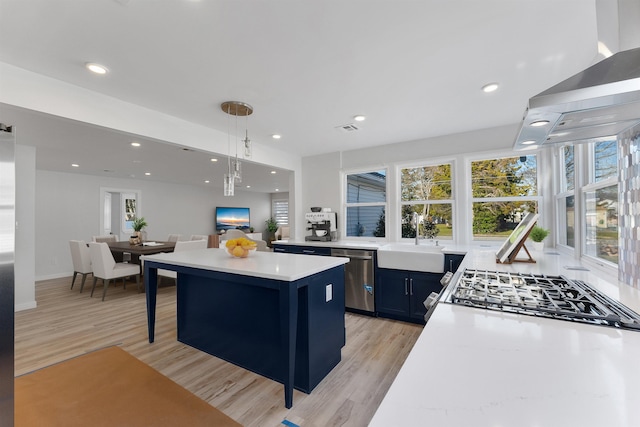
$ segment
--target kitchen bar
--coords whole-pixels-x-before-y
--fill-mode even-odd
[[[203,250],[144,256],[145,285],[147,292],[147,307],[149,342],[154,342],[157,289],[157,268],[177,271],[177,339],[181,342],[284,384],[286,408],[292,408],[294,387],[308,394],[341,360],[341,349],[345,343],[344,304],[344,265],[349,259],[332,257],[320,257],[262,252],[252,253],[249,258],[233,258],[223,249]]]

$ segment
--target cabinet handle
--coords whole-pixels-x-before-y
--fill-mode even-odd
[[[405,295],[408,295],[408,278],[406,278],[404,279],[405,285]]]
[[[410,295],[413,295],[413,281],[412,277],[409,281],[410,285]]]
[[[315,252],[315,250],[303,250],[303,253],[306,254],[314,254]]]
[[[453,272],[453,259],[450,259],[450,267],[449,271],[452,272]]]

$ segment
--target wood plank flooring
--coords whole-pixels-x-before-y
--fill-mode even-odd
[[[293,409],[285,409],[282,385],[185,345],[176,340],[176,294],[174,286],[160,286],[158,293],[155,343],[149,344],[147,332],[145,296],[130,281],[124,290],[121,281],[117,287],[109,286],[105,301],[101,302],[102,289],[99,282],[93,298],[89,298],[90,286],[80,294],[78,282],[70,291],[71,277],[37,282],[36,287],[37,308],[16,313],[15,326],[15,374],[20,375],[81,354],[112,345],[117,345],[247,427],[256,426],[282,426],[282,421],[286,419],[302,427],[339,426],[367,426],[422,329],[419,325],[346,313],[347,343],[342,350],[342,361],[309,395],[294,390]]]

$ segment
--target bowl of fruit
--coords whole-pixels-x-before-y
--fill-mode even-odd
[[[234,257],[241,258],[246,258],[252,250],[255,250],[257,246],[257,243],[249,239],[243,237],[241,238],[231,239],[226,241],[226,248],[229,254]]]

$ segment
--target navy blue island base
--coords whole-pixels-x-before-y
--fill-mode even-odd
[[[144,270],[147,305],[149,342],[154,342],[155,313],[157,290],[157,268],[177,271],[177,339],[183,343],[283,384],[285,391],[285,407],[292,408],[294,388],[309,394],[341,360],[341,349],[345,344],[344,266],[340,265],[294,280],[280,280],[213,270],[211,266],[197,268],[149,259],[145,259]],[[305,255],[269,254],[269,256],[303,256]]]

